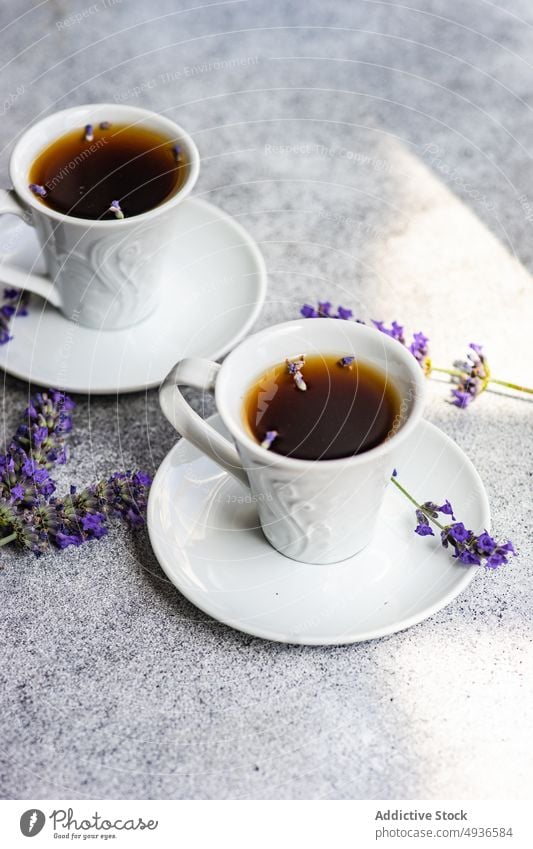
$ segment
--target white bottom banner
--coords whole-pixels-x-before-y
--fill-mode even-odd
[[[533,827],[531,821],[531,803],[526,801],[279,801],[221,801],[97,800],[85,801],[29,800],[0,802],[0,830],[2,847],[28,846],[41,847],[68,845],[134,847],[160,847],[183,846],[198,849],[278,849],[331,849],[366,849],[371,846],[419,849],[457,846],[466,847],[506,847],[510,849],[531,849],[533,845]]]

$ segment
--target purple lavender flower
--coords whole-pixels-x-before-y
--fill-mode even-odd
[[[445,500],[444,504],[437,508],[438,512],[446,515],[450,515],[455,522],[455,517],[453,513],[453,509],[451,504],[450,504],[449,500]]]
[[[76,546],[80,546],[84,541],[80,534],[68,534],[60,531],[55,534],[54,538],[54,542],[58,548],[63,549],[67,547],[72,545]]]
[[[274,430],[270,430],[266,432],[265,437],[261,443],[260,442],[261,447],[266,449],[270,449],[274,441],[278,435],[278,431]]]
[[[174,156],[175,161],[178,162],[180,161],[182,151],[180,145],[177,144],[172,147],[172,152]]]
[[[28,313],[27,306],[29,302],[29,294],[20,290],[12,288],[5,288],[3,293],[4,303],[0,308],[0,345],[5,344],[13,338],[10,333],[10,322],[13,317],[18,316],[26,316]]]
[[[344,356],[338,361],[338,365],[345,368],[351,368],[355,360],[355,356]]]
[[[493,569],[499,568],[501,565],[505,565],[507,562],[505,555],[499,552],[495,552],[488,557],[485,564],[488,568]]]
[[[479,556],[474,553],[469,549],[464,549],[459,553],[455,555],[464,565],[481,565],[481,561]]]
[[[31,183],[28,187],[34,194],[42,198],[47,197],[47,191],[45,187],[39,184]]]
[[[32,458],[48,469],[53,465],[65,463],[67,458],[66,447],[66,441],[72,428],[72,411],[76,406],[70,397],[64,393],[56,390],[49,390],[33,395],[25,412],[25,420],[18,428],[11,445],[22,448],[25,452],[31,453]]]
[[[453,399],[452,404],[462,409],[464,409],[469,406],[469,405],[475,396],[465,391],[457,389],[452,389],[451,392]]]
[[[103,121],[99,123],[99,128],[104,131],[110,129],[111,125],[112,126],[110,122],[108,121]]]
[[[429,523],[428,511],[421,504],[421,508],[416,510],[417,525],[414,532],[421,536],[434,535],[434,533]]]
[[[305,303],[300,310],[301,315],[305,318],[314,318],[319,317],[318,311],[311,305]]]
[[[494,539],[490,536],[486,530],[478,536],[477,541],[477,547],[480,552],[486,555],[491,555],[495,551],[496,547],[496,543]]]
[[[343,320],[349,320],[353,318],[353,313],[351,309],[346,309],[339,305],[337,314],[336,318]]]
[[[13,501],[23,501],[26,491],[24,487],[21,483],[17,483],[12,487],[10,491]]]
[[[395,321],[394,320],[389,328],[381,321],[372,320],[372,324],[381,332],[387,335],[405,345],[404,328]]]
[[[431,361],[429,357],[429,351],[428,346],[429,338],[422,332],[413,333],[412,343],[408,346],[410,351],[418,362],[426,375],[431,371]]]
[[[92,124],[88,124],[85,126],[84,133],[84,140],[88,142],[92,142],[94,139],[94,129]]]
[[[286,360],[287,366],[287,370],[289,373],[294,375],[304,367],[305,363],[304,357],[303,356],[296,360]]]
[[[121,208],[120,204],[118,200],[112,200],[108,211],[113,212],[117,219],[124,219],[124,214]]]
[[[490,370],[481,345],[470,343],[466,361],[454,361],[454,366],[460,373],[451,376],[456,386],[451,390],[452,398],[452,404],[463,409],[469,406],[487,387],[490,381]]]
[[[425,536],[429,535],[434,536],[434,532],[428,523],[422,523],[417,524],[415,528],[415,533],[421,536]]]
[[[81,525],[84,532],[91,538],[98,539],[107,534],[108,530],[105,524],[106,519],[104,514],[100,513],[88,513],[81,518]]]
[[[449,540],[453,543],[463,543],[468,539],[472,532],[467,530],[462,522],[457,522],[449,526],[448,532],[448,536]]]

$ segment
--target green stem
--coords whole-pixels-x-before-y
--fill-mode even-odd
[[[506,381],[499,380],[491,377],[489,382],[504,386],[515,390],[530,394],[533,394],[533,388],[530,388],[510,382]]]
[[[16,532],[11,534],[9,535],[0,539],[0,547],[12,542],[16,540],[17,536]]]
[[[457,369],[451,369],[438,367],[431,365],[431,372],[437,372],[447,374],[453,376],[462,377],[465,373]]]
[[[519,384],[490,377],[488,382],[503,386],[518,391],[530,394],[533,394],[533,388],[529,388]],[[457,369],[451,369],[432,366],[431,371],[451,375],[449,376],[463,377],[464,373]]]
[[[391,480],[394,485],[401,491],[403,495],[407,498],[414,504],[416,508],[422,511],[427,518],[442,530],[444,529],[444,526],[436,519],[429,514],[420,503],[418,503],[415,499],[405,488],[402,484],[401,485],[395,476],[391,476]]]

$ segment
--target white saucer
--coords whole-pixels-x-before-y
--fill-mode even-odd
[[[266,295],[266,271],[263,258],[254,241],[234,219],[206,201],[194,199],[184,201],[180,227],[176,230],[174,259],[170,264],[160,307],[148,320],[132,328],[118,331],[101,331],[79,326],[63,317],[59,311],[32,295],[29,316],[16,318],[12,324],[12,340],[0,348],[0,366],[13,375],[35,384],[60,388],[73,392],[100,394],[132,392],[159,385],[175,362],[185,356],[198,356],[216,359],[226,353],[247,333],[259,314]],[[10,215],[2,219],[0,248],[7,262],[29,270],[44,271],[39,258],[39,245],[34,231]],[[187,281],[185,296],[183,280]]]
[[[295,562],[280,555],[266,541],[257,525],[257,514],[246,489],[182,439],[169,453],[158,470],[152,486],[148,506],[148,528],[153,549],[165,573],[185,597],[213,618],[254,636],[282,642],[313,645],[346,644],[385,636],[417,624],[447,605],[474,579],[479,567],[460,566],[440,544],[438,538],[417,536],[414,532],[416,522],[412,505],[391,485],[388,489],[373,543],[355,557],[334,565],[314,565]],[[459,520],[478,532],[489,527],[490,513],[485,489],[472,463],[451,439],[431,424],[423,421],[404,446],[397,467],[400,481],[418,498],[441,503],[449,497]],[[219,416],[214,416],[209,421],[224,434]]]

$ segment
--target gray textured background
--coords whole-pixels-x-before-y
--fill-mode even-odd
[[[237,216],[259,242],[269,270],[270,294],[257,327],[296,316],[301,301],[327,296],[374,318],[397,318],[431,336],[435,360],[446,365],[472,340],[486,343],[495,374],[531,382],[532,253],[533,9],[527,0],[498,4],[482,0],[414,0],[414,4],[352,0],[301,3],[249,0],[191,7],[196,0],[121,0],[29,3],[11,0],[0,8],[2,74],[0,138],[2,174],[15,138],[35,118],[71,104],[105,100],[137,104],[165,112],[191,130],[202,153],[203,169],[196,192]],[[496,534],[511,535],[522,556],[499,574],[481,574],[456,602],[418,627],[387,639],[345,648],[312,649],[270,644],[230,630],[197,611],[166,582],[143,531],[134,537],[119,527],[99,543],[41,558],[1,551],[1,794],[3,798],[527,798],[533,791],[530,750],[533,723],[531,593],[531,544],[526,537],[531,486],[531,403],[491,392],[464,413],[445,403],[448,386],[432,380],[427,416],[466,449],[481,473],[491,501]],[[110,471],[134,465],[154,471],[176,438],[159,413],[155,392],[117,398],[79,398],[70,463],[61,480],[82,484]],[[7,376],[3,382],[3,436],[9,437],[27,400],[28,386]],[[83,20],[64,19],[86,10]]]

